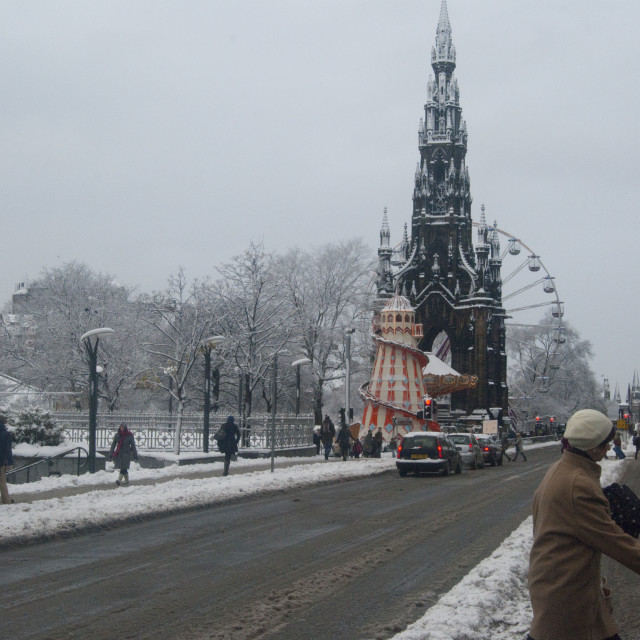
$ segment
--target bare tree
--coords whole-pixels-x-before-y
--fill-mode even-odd
[[[577,409],[588,408],[604,409],[598,390],[598,385],[589,363],[592,357],[591,343],[581,339],[579,333],[567,323],[559,330],[549,315],[537,325],[510,326],[507,335],[507,346],[509,369],[509,387],[513,396],[512,407],[522,415],[556,416],[557,420],[564,420]]]
[[[177,403],[178,410],[175,430],[174,453],[179,454],[182,422],[187,396],[187,384],[192,370],[202,355],[202,342],[210,336],[214,318],[211,306],[211,293],[208,284],[195,281],[190,285],[187,281],[184,271],[181,267],[176,274],[169,277],[167,289],[163,292],[143,297],[140,302],[145,306],[144,318],[151,331],[146,341],[142,346],[151,359],[153,364],[139,380],[142,387],[164,389]]]
[[[358,344],[364,329],[370,327],[374,289],[375,268],[371,250],[359,238],[328,244],[307,252],[295,248],[279,260],[279,271],[289,304],[294,312],[295,335],[301,354],[311,360],[314,380],[313,397],[313,406],[316,423],[322,422],[323,401],[326,384],[339,379],[344,379],[344,335],[347,328],[361,329],[360,336],[354,336],[354,346]],[[360,345],[368,342],[360,340]]]
[[[282,352],[288,344],[293,328],[290,321],[290,310],[280,289],[272,255],[265,252],[262,244],[251,243],[247,250],[217,269],[221,277],[216,284],[216,292],[220,306],[218,329],[226,338],[224,349],[229,355],[226,369],[233,368],[241,380],[242,398],[242,412],[245,417],[250,416],[256,388],[263,386],[273,366],[274,356]]]
[[[130,301],[131,290],[115,281],[112,275],[95,273],[84,264],[70,262],[61,267],[45,270],[40,278],[31,283],[15,296],[12,311],[11,356],[13,373],[33,386],[44,390],[82,392],[88,385],[88,370],[79,341],[81,335],[88,330],[110,325],[116,332],[118,338],[105,341],[101,347],[103,373],[99,390],[102,397],[107,399],[109,408],[115,407],[121,388],[130,383],[135,378],[135,305]]]

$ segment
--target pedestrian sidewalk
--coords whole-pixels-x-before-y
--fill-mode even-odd
[[[143,469],[135,462],[130,469],[131,483],[125,487],[115,486],[116,472],[104,471],[78,476],[48,477],[30,485],[12,485],[10,492],[16,503],[0,507],[3,525],[0,529],[0,547],[50,540],[58,536],[76,535],[139,522],[152,518],[222,505],[234,500],[274,495],[287,491],[350,480],[360,480],[368,476],[383,474],[393,469],[391,460],[374,459],[345,462],[336,458],[325,461],[324,457],[282,458],[275,459],[274,473],[270,473],[270,460],[240,460],[232,463],[230,475],[223,477],[223,466],[220,462],[199,466],[191,465],[166,467],[159,469]]]

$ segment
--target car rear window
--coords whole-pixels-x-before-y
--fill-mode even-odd
[[[437,437],[425,435],[424,436],[416,436],[409,438],[405,438],[402,444],[404,448],[434,447],[437,443]]]
[[[450,435],[449,438],[452,441],[456,444],[465,444],[469,442],[470,440],[469,436],[465,435]]]

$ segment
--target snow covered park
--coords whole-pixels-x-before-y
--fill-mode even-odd
[[[365,459],[345,464],[338,461],[315,463],[308,458],[279,460],[276,469],[271,473],[265,460],[240,460],[232,465],[230,477],[220,477],[221,463],[144,470],[136,463],[131,467],[131,486],[114,490],[115,474],[110,470],[82,476],[50,477],[34,483],[10,486],[11,495],[17,503],[2,508],[3,526],[0,530],[0,545],[9,545],[92,530],[119,522],[134,521],[151,513],[168,513],[186,509],[204,507],[228,500],[384,473],[396,467],[393,457]],[[528,555],[532,540],[531,520],[530,516],[506,539],[492,555],[481,562],[419,620],[394,637],[398,640],[521,640],[527,632],[531,615],[527,587]],[[624,463],[612,459],[602,461],[602,484],[608,484],[616,480]],[[208,471],[216,474],[212,477],[196,477]],[[84,491],[76,495],[63,495],[75,491]],[[557,442],[527,447],[550,446]],[[28,495],[31,502],[20,502]]]

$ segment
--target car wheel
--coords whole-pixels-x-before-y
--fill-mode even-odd
[[[406,477],[407,475],[407,470],[405,469],[399,469],[398,472],[400,477]]]
[[[461,474],[462,472],[462,464],[459,460],[455,470],[455,474]]]
[[[446,477],[447,476],[449,475],[450,471],[450,462],[447,460],[443,466],[442,469],[442,476]]]
[[[477,459],[474,458],[473,463],[472,461],[471,468],[472,470],[476,470],[477,468]]]
[[[480,469],[484,469],[484,457],[481,458]]]
[[[503,462],[503,455],[501,454],[497,462],[498,466],[502,466]]]
[[[495,456],[491,458],[490,459],[490,466],[495,467],[497,463],[496,457]]]

